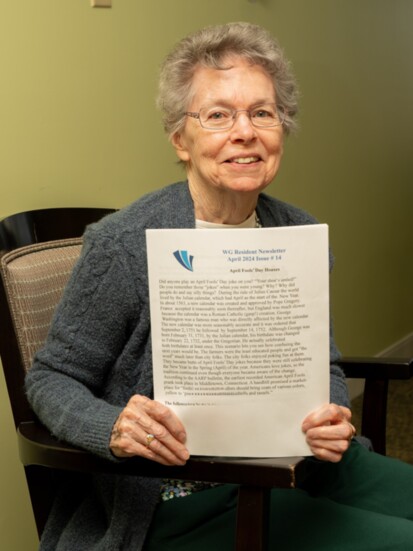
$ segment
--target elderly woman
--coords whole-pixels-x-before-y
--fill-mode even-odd
[[[253,228],[310,224],[316,222],[307,213],[262,193],[279,172],[285,137],[293,127],[297,110],[295,82],[289,66],[276,42],[264,29],[244,22],[203,29],[181,41],[166,59],[161,70],[159,101],[168,135],[186,171],[187,180],[151,194],[86,230],[82,253],[57,312],[45,347],[38,354],[27,379],[27,394],[36,413],[55,435],[112,461],[138,455],[166,465],[183,465],[189,457],[184,425],[168,407],[153,400],[147,266],[145,256],[145,229],[155,228]],[[413,467],[371,453],[355,440],[344,376],[334,362],[339,353],[331,340],[331,403],[309,413],[301,426],[315,458],[308,458],[308,476],[300,489],[272,491],[274,521],[271,525],[271,549],[294,550],[413,550]],[[76,477],[61,489],[41,541],[41,549],[53,551],[70,550],[230,550],[233,546],[236,488],[228,485],[182,484],[178,481],[102,475]]]

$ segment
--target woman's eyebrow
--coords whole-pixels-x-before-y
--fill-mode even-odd
[[[235,102],[231,100],[226,99],[212,99],[204,103],[200,108],[205,108],[218,106],[227,107],[235,110]],[[269,98],[261,98],[263,99],[258,99],[249,105],[248,108],[250,109],[261,105],[276,104],[276,98],[267,99]]]

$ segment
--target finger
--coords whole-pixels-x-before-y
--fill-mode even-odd
[[[327,461],[335,463],[339,462],[342,458],[343,454],[342,453],[331,450],[322,447],[320,448],[313,447],[315,448],[311,448],[311,450],[315,457],[323,461]]]
[[[356,435],[356,430],[354,426],[350,423],[346,421],[346,422],[339,423],[334,425],[326,425],[314,427],[307,430],[306,435],[308,439],[313,440],[317,439],[324,440],[343,440],[350,441]]]
[[[166,465],[184,465],[190,454],[187,452],[178,456],[154,437],[153,440],[148,438],[147,433],[132,423],[123,420],[119,425],[117,429],[114,429],[111,441],[111,449],[115,456],[120,457],[131,457],[136,455],[159,462]]]
[[[165,448],[162,453],[158,453],[153,449],[133,440],[131,440],[127,443],[122,443],[121,448],[112,450],[119,457],[125,457],[123,458],[139,456],[159,463],[164,465],[173,466],[182,466],[187,462],[177,457]]]
[[[132,403],[137,407],[141,407],[151,419],[155,419],[161,426],[166,428],[169,433],[176,439],[182,443],[186,442],[186,432],[182,423],[176,414],[169,408],[165,405],[144,396],[137,396],[132,399]]]
[[[178,455],[174,452],[169,449],[164,443],[156,438],[151,439],[148,443],[147,436],[145,446],[148,451],[149,458],[160,462],[164,464],[173,465],[184,465],[189,457],[189,452],[186,450]]]
[[[343,455],[348,449],[350,445],[350,441],[347,439],[338,439],[330,440],[316,439],[312,439],[307,437],[307,442],[313,454],[317,457],[321,459],[335,462],[340,460]]]
[[[325,404],[325,405],[310,413],[304,420],[302,424],[302,429],[305,433],[312,427],[337,423],[341,421],[351,421],[351,412],[348,408],[334,404]]]
[[[326,405],[313,412],[309,416],[314,426],[318,426],[326,424],[334,424],[343,421],[349,421],[351,418],[351,411],[347,408],[343,406],[339,406],[335,404],[326,404]]]
[[[146,445],[147,443],[147,435],[149,434],[155,437],[154,443],[159,451],[165,448],[181,459],[186,460],[189,456],[187,449],[180,439],[177,439],[168,429],[168,422],[164,426],[165,418],[161,418],[160,422],[154,419],[149,415],[139,412],[136,417],[135,421],[137,436],[136,440]],[[162,448],[158,445],[162,443]],[[152,415],[155,412],[151,411]],[[180,430],[180,435],[183,433]],[[181,440],[184,437],[180,436]]]
[[[349,428],[351,432],[348,438],[350,442],[357,434],[357,431],[355,427],[355,426],[348,422]]]
[[[340,453],[344,453],[348,449],[350,444],[348,440],[342,439],[344,440],[322,440],[317,439],[313,440],[309,440],[308,443],[310,446],[310,448],[318,449],[322,448],[332,452]]]

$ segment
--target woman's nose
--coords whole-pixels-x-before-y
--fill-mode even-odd
[[[251,121],[250,116],[248,111],[237,111],[234,115],[234,122],[233,126],[231,130],[231,138],[236,141],[239,140],[246,141],[250,141],[255,138],[257,134],[256,130]]]

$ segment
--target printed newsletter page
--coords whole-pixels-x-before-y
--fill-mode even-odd
[[[328,229],[326,224],[275,228],[216,230],[147,230],[147,241],[155,398],[175,411],[184,424],[188,435],[187,445],[191,454],[246,457],[282,457],[311,454],[301,430],[302,419],[311,411],[329,400],[329,290]]]

